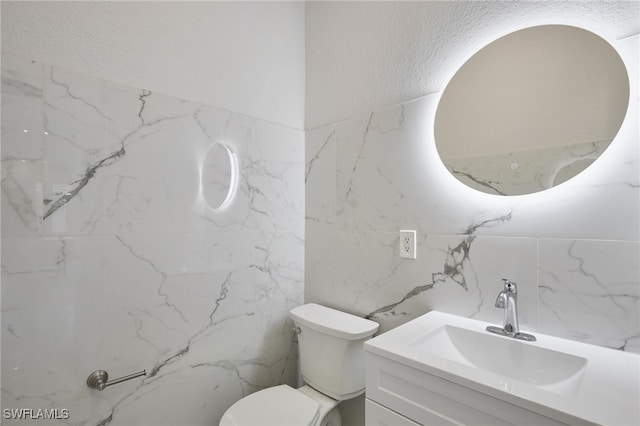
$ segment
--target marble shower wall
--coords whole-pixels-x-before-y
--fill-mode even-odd
[[[436,154],[432,125],[438,98],[437,94],[308,131],[306,138],[306,226],[305,301],[322,303],[376,320],[384,331],[434,309],[498,323],[502,323],[502,311],[493,306],[504,276],[518,283],[521,326],[525,329],[633,352],[640,352],[640,212],[638,98],[638,36],[620,41],[617,46],[629,69],[631,93],[629,112],[617,137],[600,158],[582,174],[550,190],[526,196],[507,197],[485,194],[469,189],[448,173]],[[399,229],[414,229],[418,231],[416,260],[399,259]]]
[[[2,408],[69,409],[69,419],[51,420],[49,424],[90,425],[183,425],[216,424],[226,408],[244,395],[275,384],[295,382],[296,354],[287,310],[303,302],[304,232],[304,132],[215,108],[117,84],[19,58],[2,55]],[[236,152],[240,168],[239,191],[229,207],[222,211],[212,211],[203,200],[199,173],[208,146],[223,141]],[[85,387],[87,376],[95,369],[106,369],[113,378],[146,369],[148,375],[97,392]]]

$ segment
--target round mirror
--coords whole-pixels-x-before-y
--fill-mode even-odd
[[[201,175],[201,189],[202,195],[208,206],[214,210],[220,209],[226,207],[231,201],[237,188],[238,174],[237,160],[235,154],[226,145],[219,143],[214,143],[208,149],[202,166]]]
[[[498,39],[477,52],[458,70],[442,93],[435,116],[434,135],[439,155],[446,167],[456,178],[472,188],[491,194],[516,195],[538,192],[568,180],[589,166],[610,144],[622,124],[629,103],[629,80],[625,65],[615,49],[606,41],[597,35],[580,28],[562,25],[544,25],[520,30]]]

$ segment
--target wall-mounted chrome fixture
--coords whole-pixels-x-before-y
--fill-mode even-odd
[[[504,325],[502,328],[494,326],[490,326],[486,327],[486,330],[493,333],[521,340],[530,341],[536,341],[535,336],[520,331],[519,329],[517,307],[517,287],[515,283],[505,278],[502,278],[504,289],[499,294],[495,302],[495,306],[504,310]]]
[[[87,379],[87,386],[92,389],[96,389],[102,391],[105,387],[120,383],[128,380],[143,376],[146,376],[146,370],[142,370],[142,371],[118,378],[108,382],[108,375],[107,371],[103,370],[96,370],[90,374],[90,375]]]

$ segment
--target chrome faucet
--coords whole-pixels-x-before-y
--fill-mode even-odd
[[[494,305],[498,308],[504,309],[504,323],[503,328],[492,326],[488,326],[486,330],[493,333],[526,341],[536,341],[536,338],[530,334],[520,332],[519,329],[517,311],[517,287],[515,283],[503,277],[504,288],[499,294]]]

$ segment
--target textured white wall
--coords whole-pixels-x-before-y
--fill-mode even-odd
[[[312,128],[382,106],[399,103],[441,90],[452,73],[474,51],[501,35],[523,26],[555,22],[580,25],[613,38],[620,38],[640,32],[638,2],[241,2],[2,2],[2,51],[110,80],[212,105],[301,129],[306,114],[306,128]]]
[[[570,24],[583,27],[611,39],[623,38],[640,32],[640,2],[532,2],[516,1],[477,2],[461,1],[391,2],[317,2],[306,3],[306,128],[310,129],[382,107],[403,102],[442,90],[455,71],[472,53],[502,35],[527,26],[554,23]]]
[[[300,129],[303,127],[304,105],[304,2],[173,2],[2,2],[2,51],[74,71],[199,102]]]

